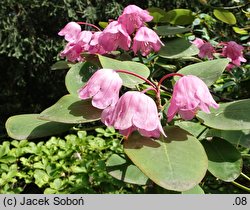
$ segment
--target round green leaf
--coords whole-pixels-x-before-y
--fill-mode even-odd
[[[205,135],[208,137],[218,137],[226,140],[233,144],[238,145],[236,146],[240,145],[247,148],[250,148],[250,130],[240,130],[236,131],[230,130],[224,130],[210,129],[208,133]]]
[[[242,168],[242,160],[240,152],[236,149],[233,145],[226,141],[221,139],[214,139],[210,141],[204,140],[203,139],[202,143],[206,151],[208,158],[208,169],[210,173],[221,180],[230,182],[234,180],[240,175]]]
[[[69,69],[72,64],[66,61],[59,61],[57,62],[51,66],[51,70],[58,70]]]
[[[66,87],[69,93],[76,96],[78,95],[78,92],[77,92],[89,79],[97,69],[97,67],[88,62],[84,62],[82,63],[78,63],[72,66],[68,72],[65,78],[65,81]]]
[[[223,22],[231,25],[236,24],[236,19],[233,13],[230,12],[226,10],[216,9],[214,9],[213,13],[216,18]]]
[[[189,190],[181,192],[183,193],[181,194],[204,194],[204,192],[202,188],[198,185],[195,186],[195,187]]]
[[[184,57],[189,57],[195,55],[196,55],[199,53],[199,49],[194,45],[185,39],[183,38],[179,38],[163,43],[166,45],[162,47],[158,54],[162,57],[172,59],[176,59]]]
[[[40,119],[58,122],[69,123],[85,123],[95,121],[100,119],[101,113],[103,111],[92,106],[91,101],[92,100],[82,100],[72,95],[65,95],[58,101],[53,105],[42,112],[39,116]]]
[[[231,102],[220,104],[220,108],[216,109],[211,108],[211,113],[207,114],[201,111],[198,112],[197,117],[206,125],[213,128],[221,130],[250,130],[250,99],[244,99],[246,100],[242,100]]]
[[[172,24],[179,25],[187,25],[192,24],[192,23],[194,19],[194,15],[193,15],[191,10],[185,9],[173,9],[175,10],[168,11],[166,15],[167,15],[168,22]]]
[[[20,140],[25,139],[32,139],[37,138],[54,135],[57,134],[64,132],[70,129],[70,128],[74,125],[55,122],[51,122],[43,120],[38,119],[39,115],[40,114],[22,114],[24,115],[19,115],[13,116],[8,119],[6,123],[6,129],[8,134],[11,138]]]
[[[147,176],[158,185],[168,190],[181,191],[185,191],[191,189],[201,181],[205,174],[207,169],[207,156],[200,142],[194,137],[187,132],[177,127],[166,127],[165,130],[167,138],[162,137],[158,140],[144,137],[135,132],[124,142],[124,151],[136,166]]]
[[[175,26],[158,26],[156,30],[156,33],[161,36],[166,36],[179,34],[183,33],[188,32],[192,29],[191,28],[187,28],[179,26],[173,27]]]
[[[229,60],[227,59],[215,59],[215,60],[198,63],[186,66],[177,72],[186,75],[194,75],[198,77],[203,80],[206,84],[207,86],[211,86],[222,74],[226,67],[229,62]]]
[[[147,183],[148,179],[148,177],[142,173],[140,169],[133,164],[128,160],[116,154],[114,154],[107,160],[106,164],[108,173],[112,176],[119,180],[129,183],[141,185],[145,185]]]
[[[150,70],[148,68],[148,67],[141,63],[130,61],[121,61],[114,59],[106,57],[99,55],[99,59],[102,66],[104,68],[112,69],[117,70],[126,70],[137,74],[147,79],[150,74]],[[123,85],[130,88],[134,88],[136,85],[144,83],[145,81],[136,77],[135,76],[123,73],[119,73],[119,75],[123,81]]]

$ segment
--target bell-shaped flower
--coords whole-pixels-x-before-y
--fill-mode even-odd
[[[125,28],[117,21],[114,21],[110,23],[109,24],[103,31],[98,40],[100,45],[102,45],[102,46],[104,50],[109,52],[114,51],[119,47],[124,50],[129,50],[129,48],[131,44],[131,39]]]
[[[94,73],[88,81],[78,92],[79,98],[84,99],[91,98],[92,96],[92,105],[97,108],[101,109],[105,109],[109,106],[114,106],[117,102],[119,98],[119,91],[122,85],[122,80],[119,75],[118,73],[111,69],[100,69]]]
[[[146,137],[153,137],[158,138],[161,132],[165,136],[166,136],[161,125],[156,105],[153,99],[143,93],[135,91],[129,91],[122,95],[115,106],[111,106],[104,110],[102,114],[101,119],[104,124],[108,126],[112,126],[116,129],[119,129],[120,133],[128,137],[134,130],[138,130],[140,134]]]
[[[149,13],[147,10],[144,10],[139,7],[135,5],[130,5],[126,7],[123,12],[122,15],[119,16],[118,21],[120,23],[125,26],[126,30],[127,30],[128,34],[132,34],[135,30],[145,25],[145,22],[148,22],[152,20],[153,18]]]
[[[141,27],[137,32],[133,40],[133,44],[132,49],[136,55],[139,50],[143,56],[146,56],[152,51],[156,52],[160,50],[161,46],[164,45],[161,41],[157,34],[152,30],[146,27]]]
[[[58,35],[63,36],[65,36],[65,40],[69,42],[75,42],[77,40],[78,36],[81,31],[81,27],[78,23],[74,22],[69,22],[58,34]]]
[[[192,43],[198,47],[199,48],[199,52],[198,56],[201,58],[205,58],[206,57],[211,60],[213,59],[213,53],[215,53],[216,52],[214,48],[210,43],[203,40],[199,38],[196,38]]]
[[[89,42],[91,41],[92,36],[92,32],[88,31],[81,31],[78,35],[73,42],[68,42],[64,49],[60,54],[61,57],[66,57],[69,61],[74,62],[75,60],[79,61],[83,61],[84,60],[81,55],[82,52],[88,50],[89,46]]]
[[[246,60],[243,56],[242,50],[243,52],[244,47],[240,45],[233,41],[230,41],[226,43],[222,43],[220,44],[225,45],[222,51],[221,55],[225,57],[229,58],[234,65],[239,66],[241,65],[241,62],[246,62]]]
[[[209,107],[212,107],[216,109],[220,106],[215,102],[215,101],[210,93],[208,88],[206,84],[200,79],[198,77],[191,75],[187,75],[189,76],[184,76],[178,80],[174,86],[173,93],[172,97],[170,101],[170,105],[167,112],[168,121],[171,121],[176,114],[178,113],[183,119],[187,120],[191,120],[195,116],[197,111],[201,110],[207,113],[210,113]]]
[[[102,34],[102,32],[98,31],[99,32],[95,32],[92,37],[92,39],[89,44],[88,52],[91,54],[103,54],[107,53],[104,49],[102,45],[99,42],[99,38]]]

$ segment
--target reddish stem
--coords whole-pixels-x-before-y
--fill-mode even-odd
[[[147,79],[133,72],[132,72],[125,70],[114,70],[117,72],[128,74],[132,75],[139,78],[143,80],[153,87],[156,92],[157,92],[157,86],[153,83]]]
[[[160,87],[163,81],[168,78],[174,76],[178,76],[182,77],[185,75],[178,73],[171,73],[169,74],[168,74],[162,77],[159,82],[158,85],[159,90],[160,88]]]
[[[102,30],[93,24],[84,22],[77,22],[78,24],[91,26],[92,27],[98,30],[99,31],[100,31]]]

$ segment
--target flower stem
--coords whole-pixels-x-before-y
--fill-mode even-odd
[[[231,182],[231,183],[240,188],[248,192],[250,192],[250,188],[249,188],[234,181]]]
[[[241,172],[241,176],[242,176],[249,181],[250,181],[250,177],[249,177],[245,174]]]
[[[156,92],[157,92],[157,88],[155,84],[150,81],[142,76],[137,74],[136,73],[125,70],[114,70],[118,73],[123,73],[132,75],[139,78],[143,80],[153,87]]]
[[[168,74],[162,77],[159,82],[158,85],[158,87],[160,87],[163,81],[168,78],[170,77],[177,76],[183,77],[185,75],[178,73],[172,73]]]
[[[78,24],[91,26],[92,27],[98,30],[99,31],[100,31],[102,30],[93,24],[84,22],[77,22]]]

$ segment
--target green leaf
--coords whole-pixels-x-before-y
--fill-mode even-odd
[[[117,70],[126,70],[137,74],[147,79],[150,74],[150,70],[148,68],[148,67],[141,63],[130,61],[121,61],[106,57],[99,55],[99,59],[102,66],[104,68],[112,69]],[[138,78],[132,75],[121,73],[119,73],[119,75],[123,81],[123,85],[130,88],[134,88],[136,85],[144,83],[144,80]]]
[[[58,70],[69,69],[72,64],[66,61],[59,61],[57,62],[51,66],[51,70]]]
[[[88,62],[83,62],[85,63],[78,63],[71,67],[67,74],[65,78],[65,81],[66,87],[69,93],[73,95],[78,96],[78,92],[77,92],[80,88],[84,86],[84,85],[89,79],[97,69],[97,67],[92,64]]]
[[[242,35],[246,35],[249,34],[247,30],[237,27],[233,27],[233,30],[237,33]]]
[[[240,130],[236,131],[230,130],[224,130],[210,129],[208,133],[205,135],[208,137],[218,137],[226,140],[230,142],[231,144],[240,145],[247,148],[250,148],[250,130]]]
[[[192,24],[192,23],[194,19],[194,15],[193,15],[191,10],[185,9],[173,9],[175,10],[168,11],[166,15],[167,15],[168,22],[172,24],[179,25],[187,25]]]
[[[104,29],[108,26],[108,22],[103,22],[101,21],[97,24],[100,24],[98,25]]]
[[[39,116],[40,119],[58,122],[67,123],[84,123],[96,121],[100,119],[101,113],[103,111],[92,106],[91,101],[92,100],[82,100],[72,95],[65,95],[60,99],[53,105],[42,112]]]
[[[242,160],[240,152],[236,149],[233,145],[226,141],[221,139],[214,139],[210,141],[204,140],[203,139],[202,143],[206,151],[208,158],[208,169],[210,173],[221,180],[230,182],[234,180],[240,175],[242,168]]]
[[[181,191],[185,191],[190,189],[197,185],[204,177],[207,169],[207,156],[200,142],[194,137],[184,130],[178,127],[166,127],[165,130],[167,138],[162,137],[158,140],[144,137],[135,132],[124,142],[124,151],[136,166],[147,176],[158,185],[168,190]]]
[[[162,47],[159,52],[159,56],[166,58],[173,59],[178,59],[184,57],[189,57],[195,55],[196,55],[199,53],[199,49],[194,45],[185,39],[183,38],[177,38],[170,41],[164,42],[165,46]]]
[[[215,59],[215,60],[198,63],[186,66],[177,72],[186,75],[194,75],[198,77],[203,80],[206,84],[207,86],[211,86],[222,74],[226,67],[229,62],[229,60],[227,59]]]
[[[181,128],[185,130],[191,134],[195,137],[201,139],[207,137],[202,133],[206,130],[206,126],[202,125],[199,123],[194,122],[190,121],[177,121],[176,120],[175,125],[180,127]]]
[[[17,158],[13,156],[8,156],[10,155],[2,157],[0,159],[1,164],[2,163],[9,163],[7,164],[12,163],[13,163],[17,161]]]
[[[198,185],[195,186],[195,187],[189,190],[181,192],[183,193],[181,194],[205,194],[202,188]]]
[[[141,172],[141,170],[136,167],[136,166],[126,159],[116,154],[114,154],[107,160],[106,164],[107,170],[109,174],[119,180],[129,183],[141,185],[145,185],[148,180],[148,177]]]
[[[223,22],[231,25],[236,24],[236,19],[233,13],[230,12],[226,10],[218,9],[214,9],[213,13],[216,18]]]
[[[167,12],[159,8],[153,7],[147,9],[149,12],[152,17],[153,15],[153,19],[152,22],[159,23],[164,23],[168,22]]]
[[[6,123],[6,129],[8,134],[11,138],[20,140],[25,139],[32,139],[37,138],[54,135],[57,134],[64,132],[70,129],[73,125],[69,124],[60,123],[56,122],[52,122],[38,119],[39,115],[40,114],[22,114],[24,115],[19,115],[13,116],[9,118],[8,119]]]
[[[191,28],[187,28],[179,26],[157,26],[156,31],[157,34],[161,36],[166,36],[180,34],[191,31]]]
[[[220,104],[220,108],[216,109],[211,108],[211,113],[207,114],[201,111],[198,112],[197,116],[200,121],[204,124],[210,127],[221,130],[250,130],[250,99],[247,99],[243,100],[239,100],[237,101]]]
[[[34,172],[35,184],[39,187],[41,188],[42,187],[47,184],[48,184],[49,178],[48,174],[44,171],[39,169],[36,169]]]
[[[10,149],[10,142],[6,141],[1,144],[3,145],[0,145],[0,158],[4,156],[9,153]]]

